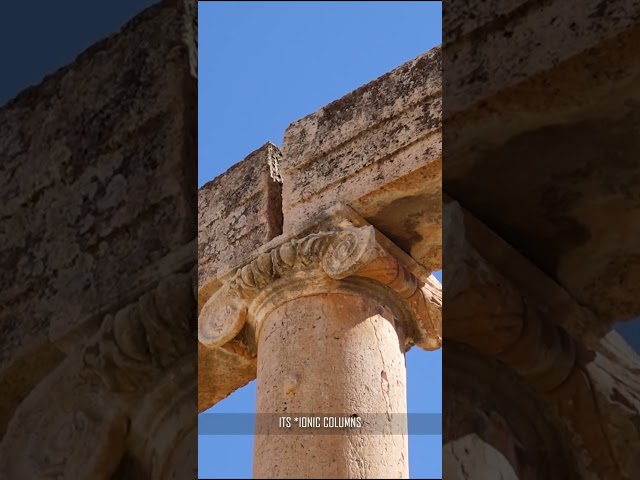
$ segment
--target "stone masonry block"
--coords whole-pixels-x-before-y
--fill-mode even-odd
[[[198,190],[198,209],[199,291],[208,296],[208,286],[216,283],[218,273],[222,274],[245,256],[263,244],[279,235],[282,231],[281,194],[281,185],[277,179],[279,151],[275,145],[268,143]]]
[[[293,124],[285,131],[282,166],[283,182],[284,233],[295,231],[302,224],[338,202],[347,204],[431,271],[441,268],[441,107],[441,47],[437,47]]]

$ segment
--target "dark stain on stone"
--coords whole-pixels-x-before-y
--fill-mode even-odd
[[[409,62],[353,91],[341,98],[325,106],[322,110],[322,114],[318,119],[318,124],[320,131],[327,127],[348,122],[359,112],[364,112],[371,117],[375,117],[381,109],[383,105],[393,99],[400,98],[407,95],[414,89],[427,82],[434,72],[442,72],[442,57],[441,48],[437,47],[430,52],[417,59],[415,63]]]
[[[442,70],[442,48],[437,48],[431,51],[434,53],[431,55],[425,55],[418,59],[414,67],[417,72],[423,72],[423,76],[427,76],[429,72]]]
[[[442,122],[440,115],[436,114],[434,115],[431,109],[429,104],[425,102],[422,106],[422,111],[423,115],[421,116],[419,121],[426,126],[427,130],[431,130],[440,127]]]
[[[342,97],[323,108],[323,115],[320,120],[319,124],[329,123],[330,124],[347,122],[351,117],[353,115],[352,110],[357,100],[355,92]]]
[[[278,182],[269,180],[268,205],[268,216],[267,220],[269,225],[269,230],[270,240],[282,234],[284,221],[282,193],[282,185]]]
[[[424,222],[425,216],[437,215],[437,212],[432,212],[428,210],[429,206],[433,204],[428,194],[403,197],[391,202],[380,210],[373,216],[367,220],[400,247],[407,253],[410,253],[412,248],[424,239],[417,231],[417,227]]]

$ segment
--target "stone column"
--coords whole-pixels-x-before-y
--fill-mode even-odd
[[[393,247],[371,227],[349,227],[286,242],[259,255],[251,262],[223,279],[224,285],[203,307],[199,321],[199,338],[204,345],[221,346],[242,332],[250,349],[257,351],[258,363],[257,417],[253,475],[257,478],[408,478],[408,456],[405,349],[414,343],[426,344],[436,348],[440,345],[440,317],[431,313],[430,291],[416,275],[392,253]],[[304,429],[295,419],[320,417],[320,428]],[[330,429],[325,422],[340,422],[351,418],[351,428]],[[291,429],[279,422],[285,417],[291,417]]]

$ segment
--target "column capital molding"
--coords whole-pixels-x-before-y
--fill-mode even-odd
[[[237,336],[246,326],[250,337],[256,338],[265,312],[297,297],[348,290],[367,291],[387,297],[390,304],[395,305],[404,313],[401,321],[407,342],[429,350],[440,348],[442,335],[441,320],[441,291],[431,278],[425,278],[411,271],[399,257],[397,248],[371,226],[347,226],[338,229],[309,234],[305,237],[286,241],[258,255],[245,265],[233,270],[222,278],[222,287],[210,297],[201,310],[198,321],[198,335],[201,343],[210,348],[223,346]]]

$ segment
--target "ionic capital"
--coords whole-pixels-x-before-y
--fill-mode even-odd
[[[420,278],[414,273],[390,251],[389,242],[371,226],[344,228],[310,235],[306,237],[285,242],[259,255],[249,263],[225,276],[224,284],[204,305],[199,316],[198,332],[200,343],[211,348],[222,346],[235,338],[246,326],[250,333],[249,337],[257,338],[262,320],[271,310],[286,302],[302,296],[343,291],[367,292],[380,298],[395,311],[407,342],[431,350],[441,347],[441,290],[427,278]]]

